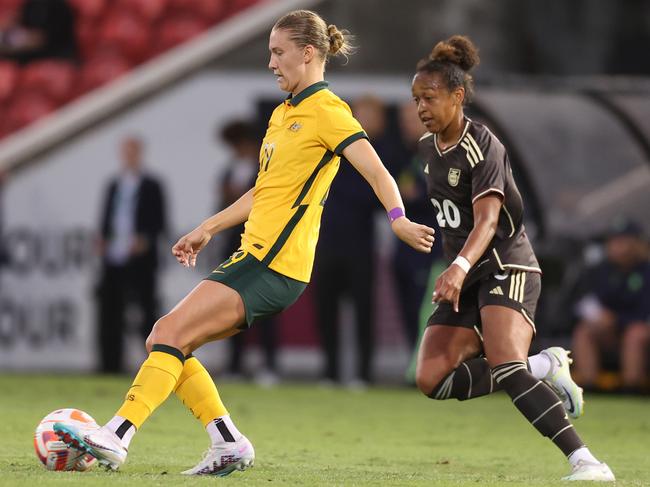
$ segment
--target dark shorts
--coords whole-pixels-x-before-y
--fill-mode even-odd
[[[534,318],[537,304],[541,289],[541,277],[539,273],[516,270],[511,270],[500,273],[494,273],[484,277],[461,292],[459,303],[459,312],[455,312],[451,303],[440,303],[429,319],[427,325],[443,325],[464,327],[476,330],[480,337],[482,332],[480,310],[483,306],[492,305],[503,306],[521,312],[535,332]]]
[[[238,292],[243,300],[246,316],[246,324],[249,328],[255,320],[279,313],[295,302],[307,286],[306,283],[290,278],[272,270],[246,251],[238,250],[230,258],[218,266],[206,279],[222,283]]]

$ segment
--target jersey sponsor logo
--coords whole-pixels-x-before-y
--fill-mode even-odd
[[[456,187],[459,183],[460,179],[461,170],[456,168],[450,168],[448,174],[448,182],[452,187]]]
[[[502,290],[501,286],[497,286],[488,293],[494,295],[498,295],[503,296],[504,294],[503,290]]]
[[[290,131],[294,132],[294,133],[299,131],[302,127],[302,124],[299,122],[294,122],[289,128]]]

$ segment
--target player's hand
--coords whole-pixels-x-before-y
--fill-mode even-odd
[[[412,222],[407,218],[403,216],[393,221],[391,225],[393,232],[403,241],[418,251],[425,253],[430,253],[434,242],[434,230],[430,227]]]
[[[459,312],[459,301],[460,293],[466,274],[458,265],[453,264],[442,273],[440,275],[436,281],[431,303],[448,302],[452,303],[455,312]]]
[[[180,238],[178,242],[172,247],[172,254],[176,257],[177,261],[186,267],[195,267],[198,253],[200,252],[211,239],[211,234],[201,226],[199,226],[191,232]]]

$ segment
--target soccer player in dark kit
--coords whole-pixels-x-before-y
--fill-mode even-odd
[[[506,149],[487,127],[464,116],[463,106],[472,98],[473,79],[468,73],[479,61],[477,49],[467,37],[454,36],[435,46],[429,57],[419,62],[412,84],[412,91],[420,119],[428,130],[419,143],[429,195],[435,210],[442,235],[444,252],[451,264],[437,279],[432,300],[439,305],[429,319],[419,352],[416,376],[417,385],[424,394],[434,399],[471,399],[502,389],[510,396],[515,406],[538,431],[552,440],[568,458],[573,470],[564,480],[614,481],[614,476],[607,465],[598,461],[580,439],[567,416],[578,417],[583,411],[582,391],[570,378],[568,352],[560,347],[552,347],[527,359],[529,347],[535,332],[534,315],[540,291],[541,271],[524,229],[522,199],[514,181]]]

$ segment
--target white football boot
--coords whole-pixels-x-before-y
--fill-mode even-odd
[[[604,463],[596,463],[586,462],[580,459],[574,467],[573,465],[572,473],[561,480],[570,481],[596,481],[611,482],[615,481],[615,476],[609,467]]]
[[[551,362],[551,369],[543,381],[549,385],[563,401],[563,405],[568,415],[574,419],[580,417],[584,411],[583,389],[576,384],[571,377],[569,365],[574,361],[569,356],[570,352],[560,347],[550,347],[540,352],[548,357]]]
[[[92,427],[86,428],[82,426],[63,423],[54,423],[53,429],[60,439],[70,447],[73,447],[91,455],[97,459],[99,463],[112,470],[116,470],[125,462],[127,455],[127,449],[123,447],[119,438],[111,431],[105,427]]]
[[[205,453],[203,458],[194,468],[181,472],[183,475],[205,475],[226,476],[236,470],[242,471],[249,467],[253,467],[255,455],[252,443],[246,437],[242,436],[237,442],[227,442],[216,445],[212,445],[209,450]]]

